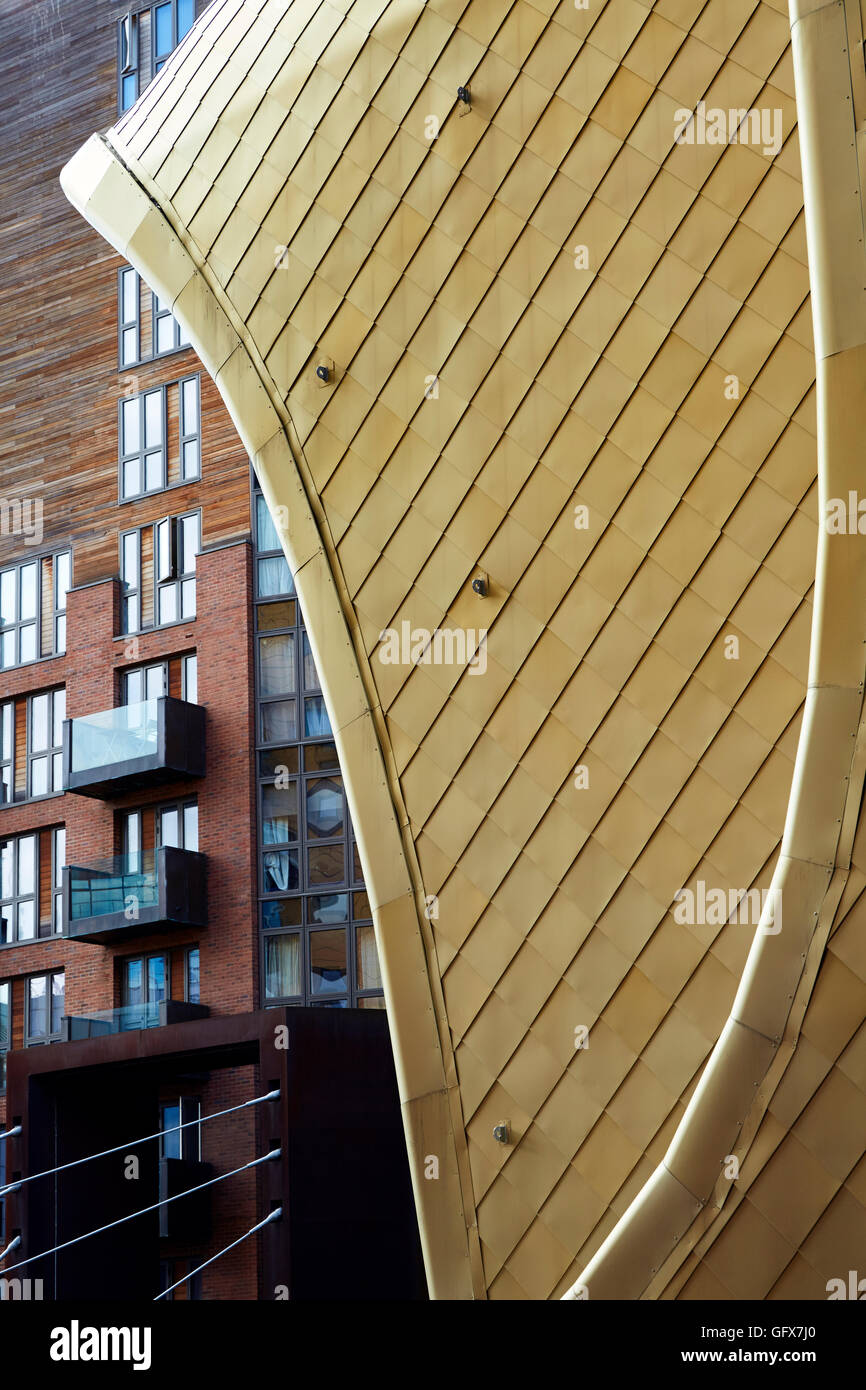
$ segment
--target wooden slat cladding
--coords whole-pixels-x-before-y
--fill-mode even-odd
[[[182,698],[182,657],[172,657],[169,662],[168,667],[168,695],[175,698]]]
[[[139,281],[140,309],[140,327],[139,350],[143,356],[149,356],[151,351],[153,327],[153,304],[152,293],[140,278]]]
[[[142,625],[145,629],[152,624],[154,613],[154,541],[153,528],[149,526],[141,531],[141,605]]]
[[[77,0],[76,29],[89,37],[72,55],[63,23],[40,24],[20,6],[6,7],[0,17],[0,83],[17,98],[5,113],[5,137],[0,154],[0,199],[4,212],[0,233],[0,320],[15,327],[3,335],[0,347],[0,413],[13,424],[0,445],[0,497],[44,500],[42,551],[72,545],[75,583],[85,584],[118,574],[117,531],[202,506],[208,544],[249,533],[248,459],[215,386],[202,371],[202,409],[205,426],[202,479],[169,494],[157,494],[117,507],[117,402],[126,390],[142,390],[200,369],[191,348],[118,371],[117,314],[117,270],[123,263],[67,202],[56,178],[59,170],[92,130],[109,128],[116,119],[118,7],[101,0]],[[0,567],[26,557],[19,536],[0,534]],[[150,291],[142,286],[142,345],[150,348],[152,327]],[[39,59],[34,62],[32,45],[38,35]],[[150,36],[142,32],[141,39],[150,54]]]
[[[167,477],[169,485],[177,484],[181,480],[180,463],[180,439],[179,435],[180,425],[179,415],[180,411],[179,401],[180,397],[180,389],[178,383],[174,382],[168,385],[166,391],[167,444]]]
[[[44,558],[41,565],[41,631],[40,635],[41,655],[47,655],[53,652],[53,571],[54,565],[53,556]]]
[[[39,866],[39,926],[38,933],[40,937],[51,934],[52,875],[52,831],[44,828],[39,834],[38,858]]]
[[[15,701],[14,711],[15,723],[15,741],[14,786],[16,799],[24,798],[26,791],[26,774],[27,768],[26,747],[27,701],[24,696]]]

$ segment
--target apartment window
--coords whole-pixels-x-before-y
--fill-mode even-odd
[[[256,536],[256,588],[258,598],[270,598],[295,594],[294,582],[275,527],[264,498],[258,490],[254,496]]]
[[[168,662],[159,662],[125,672],[123,676],[123,705],[127,706],[162,697],[168,693]]]
[[[192,1003],[200,1003],[200,954],[199,947],[189,949],[185,952],[184,965],[184,993],[186,1001]]]
[[[195,18],[195,0],[160,0],[160,2],[126,14],[118,23],[118,106],[121,113],[131,108],[139,95],[145,88],[192,26]]]
[[[156,847],[171,846],[193,851],[198,851],[198,808],[196,799],[190,799],[185,801],[162,807],[157,810],[156,825]]]
[[[172,314],[172,307],[170,302],[162,300],[156,292],[148,291],[151,296],[150,308],[151,320],[151,329],[150,356],[154,358],[169,354],[189,345],[181,327]]]
[[[118,273],[118,366],[122,369],[189,347],[189,343],[173,314],[171,305],[148,287],[133,267],[122,267]]]
[[[196,375],[168,385],[155,388],[119,401],[119,491],[121,500],[128,500],[164,490],[169,487],[197,480],[200,476],[200,434],[199,379]],[[167,434],[169,412],[176,409],[179,417],[179,435],[176,451],[173,444],[169,453]]]
[[[27,796],[38,797],[62,791],[62,738],[63,724],[66,714],[66,688],[62,688],[29,697],[27,707]]]
[[[195,573],[197,556],[200,548],[200,512],[194,512],[177,518],[166,518],[156,524],[155,546],[156,550],[156,603],[157,625],[163,625],[185,618],[195,618],[196,609]]]
[[[165,387],[159,387],[122,400],[119,404],[120,418],[120,495],[123,500],[165,489],[166,483],[166,412]]]
[[[14,750],[15,716],[14,702],[10,701],[0,705],[0,802],[11,803],[14,798]]]
[[[152,8],[153,64],[154,72],[158,72],[170,54],[193,25],[195,14],[194,0],[165,0]]]
[[[200,511],[176,517],[168,517],[152,525],[124,533],[120,536],[120,558],[122,589],[122,623],[125,634],[196,617],[195,588],[196,558],[200,549]]]
[[[201,1103],[198,1097],[183,1096],[177,1099],[161,1103],[160,1110],[160,1158],[170,1158],[196,1162],[201,1161]]]
[[[195,375],[181,380],[179,386],[180,446],[180,472],[182,481],[192,481],[199,477],[201,472],[199,378]]]
[[[5,944],[35,940],[37,933],[38,838],[35,833],[0,840],[0,942]]]
[[[119,343],[119,366],[125,366],[137,363],[140,357],[140,330],[141,324],[140,277],[132,267],[125,267],[118,272],[118,321]]]
[[[29,978],[26,982],[25,1009],[25,1046],[33,1046],[61,1041],[61,1022],[65,1005],[65,977],[63,971],[55,971]]]
[[[11,981],[1,981],[0,986],[0,1090],[5,1090],[6,1084],[6,1053],[11,1049]],[[0,1156],[4,1151],[4,1145],[0,1145]]]
[[[133,105],[138,95],[139,70],[138,49],[138,17],[128,13],[118,21],[118,62],[119,84],[118,99],[120,111],[125,111]]]
[[[131,531],[123,534],[120,539],[121,559],[122,605],[122,629],[124,633],[136,633],[142,628],[141,581],[141,531]]]
[[[197,654],[190,654],[182,658],[181,666],[182,680],[182,698],[191,703],[198,703],[197,674]]]
[[[197,704],[197,658],[195,653],[178,658],[171,658],[178,666],[172,666],[173,675],[169,675],[170,661],[163,661],[125,671],[122,676],[122,705],[129,705],[168,696],[178,675],[180,679],[180,698]]]
[[[71,581],[71,551],[59,552],[53,559],[53,582],[49,587],[52,603],[54,650],[58,654],[66,652],[66,618],[67,596]],[[43,585],[46,578],[43,573]]]
[[[136,1007],[148,1004],[157,1004],[167,999],[168,962],[166,955],[159,954],[150,956],[127,958],[122,961],[121,988],[122,1003],[124,1007]]]
[[[65,652],[66,643],[66,604],[71,575],[71,554],[66,551],[23,562],[0,571],[0,669],[7,669]]]

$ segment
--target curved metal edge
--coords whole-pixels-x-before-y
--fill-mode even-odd
[[[93,136],[64,167],[59,180],[68,200],[171,306],[187,337],[216,384],[254,466],[292,571],[332,724],[373,913],[418,1220],[430,1295],[438,1300],[486,1297],[455,1063],[443,1011],[434,1009],[434,996],[440,988],[431,933],[423,913],[424,887],[383,748],[384,721],[347,620],[352,608],[339,589],[341,578],[323,516],[317,518],[306,487],[304,458],[286,410],[262,362],[218,285],[143,170],[105,137]]]

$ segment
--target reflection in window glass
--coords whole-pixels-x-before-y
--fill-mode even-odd
[[[344,930],[322,931],[317,930],[309,934],[311,990],[313,994],[341,993],[345,991],[346,970],[346,934]]]

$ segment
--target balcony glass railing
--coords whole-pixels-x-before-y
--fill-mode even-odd
[[[69,886],[69,911],[72,920],[97,917],[115,913],[125,913],[132,923],[144,908],[157,906],[159,901],[159,888],[156,853],[154,849],[95,861],[85,866],[68,866]]]
[[[158,700],[153,699],[99,712],[71,720],[71,772],[76,773],[156,755],[158,751]]]
[[[93,1012],[85,1015],[71,1016],[66,1017],[68,1041],[138,1030],[160,1027],[160,1007],[158,1002],[124,1006],[113,1009]]]

